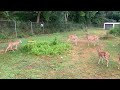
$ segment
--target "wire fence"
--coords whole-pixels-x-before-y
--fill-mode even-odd
[[[39,23],[28,21],[28,22],[12,21],[3,20],[1,21],[0,22],[0,38],[17,38],[28,37],[34,35],[45,34],[58,32],[62,32],[75,30],[79,30],[79,29],[81,30],[86,27],[84,24],[78,24],[66,23],[68,24],[63,23],[57,24],[59,23]]]

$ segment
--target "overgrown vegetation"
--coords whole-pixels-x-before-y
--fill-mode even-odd
[[[120,26],[116,27],[112,29],[111,29],[109,33],[114,35],[115,36],[119,36],[120,34]]]
[[[114,39],[116,38],[112,35],[108,33],[99,38],[102,40],[107,40]]]
[[[46,41],[41,42],[33,41],[29,42],[24,46],[23,47],[22,49],[21,47],[21,51],[25,53],[37,55],[56,55],[65,54],[63,53],[70,50],[70,45],[69,44],[64,42],[60,42],[56,37],[52,42],[44,42]]]
[[[0,39],[6,39],[8,37],[4,35],[5,34],[0,34]]]

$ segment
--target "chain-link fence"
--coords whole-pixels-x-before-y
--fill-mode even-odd
[[[19,37],[17,38],[28,37],[34,35],[53,33],[58,32],[70,31],[75,30],[81,30],[86,27],[85,26],[84,24],[78,24],[66,23],[68,24],[62,23],[61,24],[55,23],[39,23],[28,21],[30,22],[26,22],[12,21],[0,21],[0,38],[14,38]]]
[[[14,37],[16,35],[15,32],[16,34],[15,29],[15,22],[13,21],[9,21],[3,20],[5,21],[0,21],[0,38],[6,38],[8,36],[13,36]]]

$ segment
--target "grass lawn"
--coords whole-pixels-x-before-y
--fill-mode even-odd
[[[30,79],[28,78],[35,79],[115,79],[113,78],[118,79],[120,78],[120,70],[117,69],[118,61],[118,53],[120,53],[120,45],[118,45],[120,40],[120,38],[119,37],[115,37],[111,39],[105,40],[100,40],[100,43],[98,44],[102,45],[103,49],[107,51],[111,54],[110,60],[109,67],[106,67],[106,63],[104,60],[104,63],[100,63],[100,65],[97,64],[98,60],[98,56],[97,52],[95,48],[97,46],[93,46],[91,43],[89,47],[87,46],[87,42],[85,36],[85,32],[81,30],[77,30],[79,31],[73,31],[60,33],[48,34],[37,36],[26,38],[21,38],[21,39],[23,43],[19,46],[17,51],[14,52],[0,53],[0,78],[3,79]],[[70,34],[76,34],[79,38],[80,40],[77,46],[76,46],[72,44],[72,48],[69,53],[66,53],[62,55],[50,56],[40,55],[38,56],[26,54],[21,52],[19,49],[27,43],[27,41],[31,40],[42,41],[46,41],[50,42],[56,37],[60,40],[66,42],[67,40],[67,36]],[[104,34],[105,36],[106,31],[98,28],[91,28],[87,31],[91,34],[99,35],[101,38]],[[7,44],[5,43],[10,40],[0,40],[0,50],[1,50],[5,49]]]

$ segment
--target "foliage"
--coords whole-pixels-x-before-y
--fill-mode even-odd
[[[27,43],[22,49],[21,47],[21,51],[29,54],[40,55],[58,55],[62,54],[66,51],[69,51],[70,47],[70,45],[64,42],[60,42],[59,39],[58,41],[56,37],[52,42],[48,43],[50,42],[35,42],[37,41],[29,43]]]
[[[117,21],[117,23],[120,19],[120,11],[111,11],[113,12],[109,11],[111,13],[107,14],[107,16],[106,17],[110,19],[113,19]]]
[[[6,39],[8,37],[4,35],[5,34],[0,34],[0,39]]]
[[[24,28],[24,31],[22,32],[26,32],[26,31],[31,29],[30,25],[30,21],[33,22],[44,22],[46,28],[47,26],[47,24],[49,24],[49,28],[45,29],[46,32],[53,32],[51,33],[59,31],[62,32],[60,31],[65,31],[66,28],[69,29],[68,25],[63,25],[65,24],[72,23],[72,24],[76,23],[78,24],[82,24],[86,26],[90,26],[103,27],[103,23],[106,22],[116,22],[120,21],[120,11],[0,11],[0,19],[3,20],[16,20],[18,22],[20,21],[25,22],[22,26],[20,22],[19,26],[17,22],[17,28],[21,28],[20,29]],[[36,29],[38,30],[35,29],[35,33],[39,33],[37,32],[41,30]],[[1,26],[0,30],[2,28]],[[14,23],[13,26],[14,28]],[[54,26],[53,24],[54,22]],[[33,28],[34,30],[34,26]],[[48,30],[49,29],[51,30]],[[47,30],[49,31],[46,31]]]
[[[117,27],[116,27],[112,29],[111,29],[109,33],[114,35],[117,36],[115,35],[119,36],[120,34],[120,26],[119,26]]]
[[[0,14],[0,18],[3,19],[3,18],[8,20],[13,19],[11,20],[26,21],[30,21],[28,20],[35,22],[36,22],[37,16],[38,16],[38,12],[40,12],[40,17],[39,15],[40,21],[51,22],[56,22],[60,23],[65,21],[66,20],[65,17],[67,14],[68,19],[67,21],[71,22],[84,23],[88,24],[93,23],[98,23],[102,22],[101,23],[105,20],[104,19],[119,21],[120,19],[120,11],[1,11]],[[84,22],[83,20],[84,18]],[[104,20],[102,21],[100,20]]]

